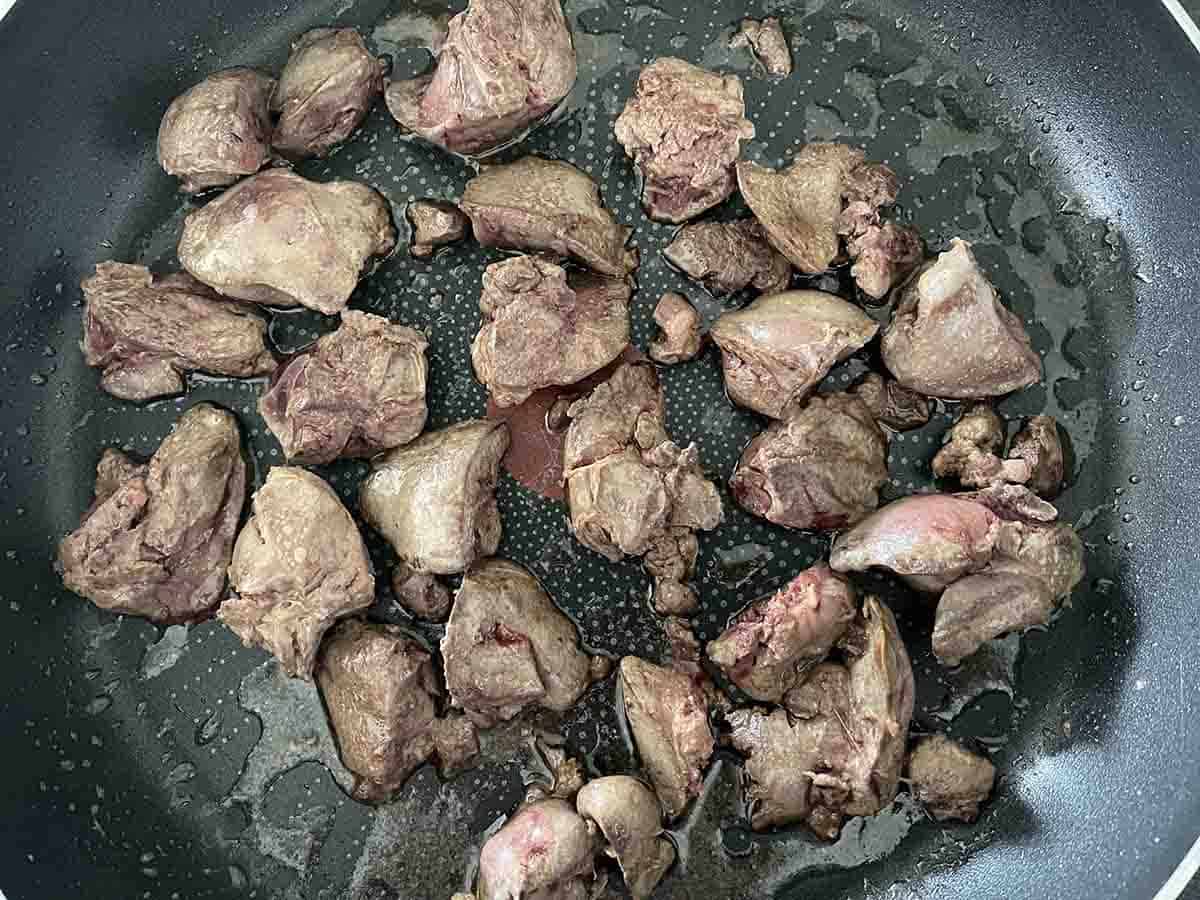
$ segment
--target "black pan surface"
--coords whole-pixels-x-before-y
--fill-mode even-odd
[[[999,642],[965,671],[946,675],[919,651],[917,725],[982,740],[1006,775],[978,826],[935,827],[907,799],[826,847],[794,832],[755,838],[741,824],[733,760],[715,764],[704,797],[676,836],[685,862],[660,888],[661,897],[1155,898],[1200,834],[1197,624],[1200,560],[1193,513],[1200,501],[1200,404],[1197,399],[1200,256],[1195,235],[1200,124],[1200,58],[1164,8],[1131,0],[981,0],[968,4],[802,0],[624,5],[616,0],[567,0],[585,69],[566,110],[519,148],[567,158],[591,172],[644,253],[633,317],[637,345],[652,337],[651,309],[663,289],[684,289],[712,317],[722,308],[666,267],[656,253],[671,233],[640,215],[632,171],[610,131],[641,64],[666,53],[742,74],[759,136],[746,155],[776,165],[804,140],[837,138],[861,145],[902,174],[902,209],[935,247],[957,234],[969,239],[1046,357],[1047,381],[1003,403],[1008,418],[1048,411],[1060,418],[1074,439],[1075,471],[1060,507],[1088,542],[1089,579],[1050,631]],[[512,809],[528,766],[521,726],[494,737],[482,768],[447,784],[423,769],[400,801],[377,811],[352,802],[317,697],[215,623],[165,630],[102,613],[62,589],[52,568],[54,547],[89,502],[94,462],[106,444],[149,454],[185,407],[206,398],[236,411],[256,462],[256,484],[281,456],[253,410],[259,385],[194,381],[186,397],[140,408],[107,399],[79,355],[80,278],[108,257],[170,269],[181,219],[191,207],[155,164],[153,138],[168,100],[209,72],[237,63],[279,69],[291,38],[315,24],[357,24],[401,72],[420,71],[429,58],[403,41],[419,8],[404,0],[307,0],[274,6],[207,0],[185,5],[129,0],[93,5],[21,0],[0,26],[0,297],[4,301],[0,370],[0,674],[0,725],[7,771],[0,789],[0,890],[11,900],[85,895],[110,898],[445,898],[463,885],[484,832]],[[507,475],[499,492],[507,535],[500,551],[532,567],[597,651],[657,656],[662,649],[637,567],[606,565],[571,542],[561,508]],[[428,330],[432,344],[432,427],[484,412],[484,394],[468,368],[480,274],[490,255],[468,244],[424,264],[398,254],[361,287],[352,303]],[[701,545],[702,637],[712,637],[732,612],[822,554],[828,541],[770,529],[728,506],[728,524]],[[357,139],[330,160],[303,168],[313,178],[355,177],[381,189],[399,214],[410,198],[457,195],[472,171],[462,162],[400,139],[380,104]],[[665,371],[672,435],[700,443],[704,465],[723,477],[760,422],[727,404],[713,357]],[[562,721],[534,720],[524,727],[559,733],[599,772],[633,768],[604,684]],[[798,72],[782,84],[765,81],[724,42],[741,15],[780,14],[794,43]],[[927,463],[955,409],[946,405],[931,426],[893,445],[889,498],[928,487]],[[897,586],[879,582],[915,648],[928,646],[929,612]],[[283,351],[306,344],[332,324],[315,315],[279,315],[271,334]],[[350,499],[365,467],[346,463],[321,470]],[[372,616],[405,621],[383,587]],[[873,362],[869,352],[833,374],[835,386]],[[371,539],[378,571],[388,571],[388,552]]]

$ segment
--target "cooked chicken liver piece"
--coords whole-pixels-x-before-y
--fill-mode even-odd
[[[743,508],[773,523],[796,529],[836,529],[856,524],[878,507],[878,491],[887,481],[887,440],[864,403],[845,392],[813,396],[802,408],[772,426],[749,442],[730,481],[733,494]]]
[[[182,191],[198,194],[211,188],[227,186],[260,170],[271,158],[270,142],[272,127],[268,103],[276,83],[273,78],[252,69],[238,67],[217,72],[173,100],[162,119],[157,138],[157,155],[160,166],[170,175],[180,178]]]
[[[784,697],[786,710],[740,709],[728,715],[734,747],[748,756],[745,765],[745,790],[752,827],[757,830],[804,821],[820,838],[836,839],[845,818],[854,815],[874,815],[895,796],[912,709],[913,685],[911,667],[889,611],[869,597],[857,626],[862,635],[861,653],[851,653],[847,664],[824,662],[815,667],[804,681]]]
[[[850,530],[839,535],[834,542],[830,558],[830,566],[837,572],[865,571],[873,567],[888,568],[918,590],[939,593],[962,576],[984,569],[990,562],[999,529],[998,517],[985,506],[959,496],[929,494],[906,497],[888,504]]]
[[[1085,569],[1082,540],[1070,523],[1041,523],[1018,521],[1007,521],[1000,524],[992,567],[999,570],[1024,572],[1042,580],[1048,587],[1056,602],[1065,599],[1083,579]]]
[[[661,428],[665,415],[665,397],[657,374],[653,366],[643,363],[621,365],[607,381],[600,384],[588,396],[574,402],[568,411],[571,421],[564,445],[564,468],[567,473],[586,466],[619,452],[633,443],[635,432],[640,422]]]
[[[964,486],[977,487],[1003,483],[1023,483],[1031,477],[1031,467],[1024,459],[1000,459],[1005,441],[1005,427],[1001,419],[987,403],[974,403],[966,407],[958,420],[945,434],[942,447],[931,462],[934,476],[941,478],[956,477]]]
[[[312,182],[289,170],[273,169],[249,178],[186,217],[178,251],[180,262],[194,277],[230,297],[278,307],[304,306],[331,316],[343,310],[371,259],[389,254],[397,242],[388,202],[377,191],[363,184],[348,181]]]
[[[499,0],[470,0],[467,10],[451,18],[445,40],[438,49],[435,72],[413,79],[388,82],[385,98],[392,116],[406,129],[452,152],[473,155],[501,148],[554,110],[574,87],[577,71],[576,53],[560,0],[525,0],[520,4]]]
[[[722,634],[708,645],[707,654],[741,690],[756,700],[778,703],[803,677],[807,671],[825,658],[857,614],[856,595],[851,583],[822,563],[803,571],[777,593],[754,602],[735,616]]]
[[[894,799],[905,757],[908,731],[913,711],[915,688],[910,660],[891,611],[873,596],[864,601],[863,614],[866,624],[866,648],[860,657],[850,660],[850,721],[856,737],[856,750],[845,773],[852,792],[844,811],[847,816],[873,816]]]
[[[957,399],[974,399],[1002,396],[1038,382],[1042,376],[1042,364],[1020,319],[1003,306],[998,294],[979,267],[969,243],[955,238],[947,251],[928,264],[909,281],[881,341],[884,364],[900,383],[927,396]]]
[[[769,17],[760,21],[750,18],[744,19],[741,23],[738,31],[730,42],[731,47],[749,47],[755,59],[759,61],[767,73],[774,78],[785,78],[791,75],[793,70],[793,62],[791,50],[779,19],[774,17]]]
[[[671,501],[660,473],[643,462],[641,454],[635,448],[628,448],[569,474],[566,482],[572,530],[580,542],[613,562],[619,561],[626,556],[643,556],[666,528],[670,519]]]
[[[393,450],[376,460],[360,491],[360,508],[367,522],[387,539],[401,560],[420,573],[455,574],[464,571],[476,560],[494,553],[501,537],[501,522],[493,493],[501,460],[509,445],[509,431],[504,423],[474,419],[423,436],[407,446]]]
[[[811,681],[822,684],[830,709],[826,714],[793,719],[785,709],[741,708],[726,715],[733,747],[746,756],[742,781],[747,811],[752,829],[760,831],[803,821],[824,839],[836,838],[842,820],[837,805],[845,796],[831,802],[828,790],[818,795],[813,789],[813,773],[836,772],[844,769],[846,759],[853,751],[844,723],[849,704],[848,693],[849,674],[843,665],[826,662],[813,671]]]
[[[728,714],[733,746],[748,757],[745,763],[745,792],[752,825],[756,830],[803,821],[821,838],[836,839],[846,817],[874,815],[894,800],[900,777],[914,701],[914,684],[911,664],[890,610],[873,597],[868,597],[854,626],[857,640],[845,642],[846,663],[824,662],[815,667],[805,680],[784,696],[785,710],[744,709]]]
[[[514,718],[524,707],[535,705],[563,713],[579,699],[590,683],[590,661],[579,648],[575,625],[556,607],[536,579],[520,565],[501,559],[488,559],[474,566],[465,576],[454,603],[441,646],[449,692],[454,706],[462,710],[481,728]]]
[[[766,296],[786,291],[791,281],[792,264],[770,244],[760,223],[749,218],[730,222],[706,221],[685,225],[662,252],[669,262],[689,277],[700,282],[713,294],[719,296],[751,288]]]
[[[863,233],[847,239],[847,252],[854,261],[850,272],[861,291],[873,301],[883,301],[895,285],[899,284],[923,262],[925,250],[924,243],[917,229],[888,222],[881,225],[869,225]]]
[[[622,278],[638,267],[638,254],[625,246],[633,229],[618,224],[612,213],[603,207],[597,185],[587,174],[565,162],[528,155],[512,163],[487,166],[467,183],[460,207],[470,219],[476,240],[483,246],[550,253],[575,259],[596,273]]]
[[[1069,595],[1084,576],[1083,544],[1075,530],[1067,523],[1052,523],[1019,517],[1019,503],[1010,497],[1005,520],[1000,522],[990,564],[983,572],[960,579],[944,592],[938,605],[933,636],[934,653],[944,665],[954,665],[975,652],[987,641],[1006,633],[1047,624],[1058,603]],[[1024,487],[1004,486],[1009,496],[1021,492],[1033,497]]]
[[[973,654],[988,641],[1004,634],[1046,624],[1055,608],[1055,598],[1047,584],[1040,579],[1020,571],[988,570],[964,577],[947,588],[938,602],[932,641],[934,653],[943,666],[956,666],[965,658]]]
[[[615,123],[615,135],[643,176],[643,203],[649,216],[657,221],[682,223],[725,201],[736,186],[734,167],[740,155],[741,142],[755,137],[755,126],[746,118],[742,84],[737,76],[717,74],[677,58],[663,57],[642,68],[634,94]]]
[[[388,67],[386,60],[374,57],[367,49],[359,33],[354,28],[316,28],[305,33],[293,42],[291,54],[271,97],[271,109],[278,117],[272,138],[272,146],[284,156],[294,160],[324,156],[349,137],[365,118],[376,98],[383,91],[383,77]]]
[[[684,616],[693,614],[699,607],[699,598],[693,589],[686,583],[693,572],[698,555],[698,539],[690,529],[679,527],[670,527],[650,545],[644,557],[644,567],[654,580],[652,607],[661,616]]]
[[[358,777],[353,792],[357,800],[383,801],[396,793],[416,769],[436,753],[432,732],[436,716],[436,697],[442,693],[429,651],[395,625],[370,625],[352,619],[335,626],[323,644],[314,674],[336,737],[342,762]]]
[[[1030,419],[1014,439],[1009,451],[1009,458],[1025,460],[1032,474],[1026,483],[1037,494],[1047,500],[1054,500],[1061,491],[1065,475],[1064,451],[1056,420],[1051,416],[1041,415]]]
[[[532,740],[535,763],[541,771],[534,773],[532,779],[526,779],[526,804],[550,797],[573,801],[586,782],[583,765],[562,746],[552,743],[538,736]]]
[[[427,418],[426,391],[428,370],[426,337],[418,331],[375,315],[349,310],[342,313],[342,325],[287,362],[272,380],[270,388],[259,402],[259,411],[289,460],[309,465],[325,464],[341,457],[369,457],[408,443],[422,432]]]
[[[106,451],[97,468],[95,500],[78,527],[60,543],[58,557],[65,586],[105,610],[145,617],[161,625],[205,619],[226,597],[226,574],[246,493],[246,471],[237,424],[232,415],[205,403],[189,408],[146,465],[138,464],[116,449]]]
[[[928,423],[931,416],[929,402],[925,397],[904,387],[892,379],[887,379],[876,373],[869,373],[849,389],[848,393],[863,401],[877,421],[893,430],[902,432],[922,427]]]
[[[623,365],[587,397],[573,404],[567,413],[573,418],[565,440],[564,467],[572,531],[581,543],[615,562],[626,556],[647,556],[647,569],[657,580],[655,606],[663,612],[680,613],[694,609],[694,596],[683,583],[690,575],[697,551],[692,531],[714,529],[724,517],[719,493],[699,467],[696,447],[681,449],[669,441],[663,426],[664,413],[662,389],[653,366],[643,363]]]
[[[607,842],[604,852],[617,860],[625,879],[626,886],[633,900],[647,900],[676,857],[674,846],[663,834],[660,805],[653,791],[638,779],[623,775],[615,775],[595,779],[583,787],[576,798],[576,811],[586,819],[596,823]]]
[[[629,281],[584,273],[568,273],[556,263],[536,257],[520,256],[487,266],[479,304],[484,322],[472,345],[472,361],[477,377],[489,390],[495,403],[503,407],[518,405],[541,388],[573,385],[614,361],[630,343],[629,302],[632,291]]]
[[[977,821],[982,803],[991,795],[997,770],[990,761],[965,749],[959,744],[943,735],[932,735],[921,740],[910,754],[908,765],[908,776],[915,797],[936,820],[943,821],[954,819],[969,823]]]
[[[440,247],[460,241],[465,237],[469,224],[467,216],[454,204],[443,201],[425,199],[412,202],[406,207],[406,216],[413,230],[410,254],[418,258],[429,258]]]
[[[624,657],[619,668],[619,681],[624,712],[642,764],[655,788],[668,819],[677,817],[700,791],[704,770],[713,752],[714,742],[707,715],[707,705],[702,689],[686,674],[649,663],[637,657]]]
[[[431,574],[417,572],[404,562],[400,562],[393,568],[392,579],[393,592],[397,601],[404,609],[417,618],[427,621],[438,622],[445,620],[451,608],[451,597],[448,589]]]
[[[530,804],[521,809],[484,843],[479,857],[479,878],[476,893],[478,900],[586,900],[591,895],[587,887],[593,874],[596,839],[585,820],[564,800],[552,798]]]
[[[219,618],[249,646],[262,646],[276,656],[282,671],[291,676],[310,680],[318,647],[327,630],[338,620],[368,607],[374,600],[375,582],[367,550],[356,524],[332,488],[319,477],[299,467],[271,467],[264,485],[253,495],[253,513],[237,538],[229,571],[230,583],[234,594],[219,610]]]
[[[477,727],[465,716],[452,713],[433,722],[431,730],[440,773],[444,777],[450,777],[470,767],[479,758],[480,750]]]
[[[87,365],[102,369],[101,388],[119,399],[141,402],[183,392],[186,388],[185,378],[191,371],[242,378],[270,374],[276,367],[276,360],[266,346],[267,322],[248,307],[222,297],[187,274],[155,278],[144,266],[105,262],[96,265],[96,274],[81,283],[85,301],[82,348]]]
[[[668,292],[663,294],[654,310],[654,319],[660,330],[660,335],[650,345],[648,351],[650,357],[660,364],[671,365],[692,360],[698,355],[702,347],[701,322],[699,314],[685,296],[675,292]]]
[[[1004,483],[997,483],[975,491],[959,493],[953,496],[980,504],[990,510],[1002,521],[1030,524],[1048,524],[1057,521],[1058,513],[1054,505],[1040,498],[1023,485]]]
[[[841,255],[841,235],[864,233],[867,227],[878,224],[878,207],[894,204],[896,197],[896,176],[885,166],[867,163],[863,151],[837,143],[811,143],[799,150],[788,168],[777,172],[753,162],[744,161],[737,164],[737,176],[743,197],[764,228],[771,243],[803,273],[819,274],[829,269]],[[849,208],[850,216],[842,215]]]
[[[877,333],[879,326],[857,307],[836,296],[817,291],[806,290],[761,297],[744,309],[721,315],[709,333],[721,350],[727,392],[736,403],[779,420],[807,398],[833,366],[866,345]]]

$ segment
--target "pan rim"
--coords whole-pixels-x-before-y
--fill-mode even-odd
[[[1156,894],[1154,900],[1178,900],[1200,870],[1200,837],[1195,841],[1165,883]],[[1196,50],[1200,54],[1200,27],[1179,0],[1161,0],[1163,5]]]
[[[1154,900],[1178,900],[1200,870],[1200,837],[1198,837],[1168,879],[1156,894]],[[1200,51],[1200,27],[1178,0],[1162,0],[1163,4],[1181,30],[1199,53]]]
[[[1174,19],[1179,27],[1199,53],[1200,51],[1200,28],[1188,11],[1184,8],[1179,0],[1161,0],[1164,6]]]
[[[1174,871],[1166,870],[1164,874],[1169,876],[1154,896],[1155,900],[1175,900],[1185,891],[1189,880],[1200,870],[1200,838],[1193,844],[1176,847],[1175,852],[1181,849],[1185,850],[1185,856],[1181,857]],[[1188,37],[1190,42],[1200,50],[1200,29],[1197,29],[1194,19],[1185,12],[1177,0],[1162,0],[1164,6],[1172,15]],[[19,4],[22,0],[0,0],[0,10],[4,9],[7,2],[15,2]]]

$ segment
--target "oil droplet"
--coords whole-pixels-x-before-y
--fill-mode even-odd
[[[100,696],[95,698],[87,704],[85,708],[88,713],[92,715],[97,715],[107,710],[112,704],[112,698],[105,696]]]
[[[204,746],[212,742],[220,733],[222,725],[222,721],[219,713],[213,713],[198,726],[195,736],[195,743],[199,746]]]
[[[197,769],[193,764],[185,762],[176,766],[167,776],[166,782],[170,785],[178,785],[190,780],[195,777]]]

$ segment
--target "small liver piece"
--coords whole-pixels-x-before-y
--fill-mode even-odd
[[[960,399],[999,397],[1038,382],[1042,376],[1042,363],[1020,319],[1002,305],[998,293],[981,271],[968,243],[955,238],[948,249],[909,281],[881,342],[884,363],[900,383],[927,396]]]
[[[793,64],[791,50],[779,19],[773,16],[760,21],[749,18],[743,20],[729,46],[734,47],[748,46],[769,75],[776,78],[786,78],[792,74]]]
[[[700,282],[713,294],[719,296],[740,291],[749,287],[766,296],[786,291],[791,281],[792,264],[770,244],[762,227],[756,220],[750,218],[732,222],[704,221],[685,225],[662,252],[669,262],[689,277]]]
[[[481,329],[473,341],[471,355],[476,375],[488,388],[494,401],[501,407],[517,406],[541,388],[573,385],[613,362],[629,346],[630,334],[628,302],[632,291],[629,281],[584,273],[569,273],[556,263],[536,257],[522,256],[492,264],[485,269],[479,306],[483,317]]]
[[[413,257],[428,258],[440,247],[460,241],[465,237],[470,221],[463,212],[452,203],[434,200],[418,200],[408,205],[406,215],[413,230],[413,236],[410,252]]]
[[[853,587],[847,579],[833,572],[823,563],[801,573],[776,594],[756,601],[735,616],[725,631],[707,647],[708,655],[734,684],[754,699],[777,703],[802,680],[806,672],[825,658],[856,616],[857,598]]]
[[[1032,469],[1024,459],[1000,459],[1005,439],[1005,427],[1003,421],[987,403],[975,403],[966,407],[959,419],[948,431],[943,439],[943,445],[932,461],[932,472],[939,478],[955,477],[966,487],[985,487],[992,484],[1022,483],[1028,480]]]
[[[1061,492],[1065,475],[1064,451],[1056,420],[1049,416],[1042,415],[1031,418],[1013,440],[1008,457],[1023,460],[1029,467],[1031,473],[1027,483],[1028,487],[1044,499],[1053,500]]]
[[[433,74],[388,83],[385,98],[391,114],[404,128],[456,154],[483,154],[506,145],[555,109],[575,85],[577,70],[576,53],[560,0],[524,0],[520,4],[501,0],[471,0],[466,10],[450,19],[445,39],[434,49],[438,60]]]
[[[309,465],[326,464],[340,457],[365,458],[407,444],[420,434],[426,422],[427,340],[420,332],[375,315],[349,310],[342,314],[342,325],[290,360],[277,374],[266,394],[260,400],[258,409],[290,460]]]
[[[789,167],[778,172],[749,161],[737,163],[737,175],[742,194],[774,245],[802,273],[819,274],[829,269],[841,253],[841,235],[859,231],[878,221],[878,209],[896,202],[896,176],[885,166],[867,163],[863,150],[836,143],[811,143],[799,150]],[[852,206],[850,219],[843,212]]]
[[[102,608],[123,614],[143,616],[161,625],[205,619],[226,597],[226,575],[246,494],[246,470],[237,423],[232,415],[205,403],[188,409],[145,466],[116,450],[107,450],[98,465],[94,500],[77,529],[60,542],[58,558],[65,586]]]
[[[760,298],[746,308],[720,316],[709,333],[721,350],[726,387],[734,402],[775,419],[784,418],[787,411],[802,403],[836,363],[843,361],[867,344],[878,331],[878,325],[857,307],[836,296],[809,289]]]
[[[1004,634],[1046,624],[1055,608],[1056,600],[1047,583],[1022,571],[986,571],[959,579],[943,593],[938,603],[932,640],[934,652],[939,662],[947,666],[956,666],[965,658],[975,653],[985,643]]]
[[[856,524],[878,507],[878,491],[887,481],[887,440],[863,402],[843,392],[814,396],[801,408],[753,439],[743,453],[729,485],[742,508],[773,523],[796,529],[836,529]]]
[[[375,583],[367,550],[356,524],[335,493],[324,480],[304,469],[278,466],[271,469],[264,485],[253,496],[253,513],[237,538],[228,575],[235,595],[221,607],[219,618],[249,646],[262,646],[276,656],[282,670],[290,676],[311,679],[317,649],[326,631],[339,619],[366,608],[374,601]]]
[[[353,794],[358,799],[376,801],[387,799],[403,786],[413,771],[436,753],[431,731],[436,718],[436,699],[441,691],[430,653],[396,626],[369,625],[353,620],[338,624],[324,643],[315,674],[337,741],[342,762],[358,777]]]
[[[478,900],[586,900],[594,866],[595,840],[587,824],[566,801],[550,798],[527,805],[510,818],[503,827],[484,843],[479,860]]]
[[[387,539],[401,560],[420,573],[455,574],[465,571],[475,560],[495,552],[501,536],[501,522],[493,494],[501,460],[509,444],[508,426],[493,421],[473,420],[422,436],[408,446],[391,451],[378,459],[360,489],[360,508],[366,521]]]
[[[714,741],[707,717],[707,704],[702,690],[684,673],[654,665],[636,657],[624,657],[619,668],[619,679],[625,715],[643,766],[655,787],[668,819],[677,817],[700,791],[703,774],[714,749]]]
[[[893,379],[886,379],[875,373],[870,373],[849,389],[848,393],[861,399],[878,422],[893,430],[902,432],[922,427],[929,423],[931,412],[927,398],[906,388]]]
[[[654,318],[661,331],[660,336],[649,346],[649,355],[655,361],[665,365],[671,365],[692,360],[700,353],[703,341],[700,331],[701,323],[699,313],[683,295],[673,292],[667,292],[660,299],[654,311]]]
[[[888,504],[850,530],[839,535],[834,542],[830,557],[830,567],[839,572],[865,571],[873,567],[888,568],[918,590],[939,593],[962,576],[982,570],[990,562],[999,530],[998,516],[985,506],[959,496],[930,494],[906,497]]]
[[[401,562],[394,567],[392,575],[392,586],[397,602],[411,614],[420,619],[434,622],[443,621],[449,613],[451,605],[451,598],[448,589],[430,574],[416,572],[405,563]]]
[[[993,788],[996,772],[994,765],[986,759],[968,751],[956,742],[942,735],[933,735],[920,741],[910,755],[908,766],[909,779],[915,796],[938,821],[957,819],[970,824],[978,818],[981,805],[990,795]]]
[[[660,805],[653,791],[638,779],[622,775],[599,778],[585,785],[580,791],[576,800],[577,811],[583,817],[596,823],[607,842],[606,853],[618,861],[631,897],[635,900],[648,899],[676,856],[673,844],[663,834]]]
[[[98,263],[95,275],[81,282],[86,304],[82,347],[87,365],[102,369],[101,388],[117,398],[140,402],[184,392],[186,375],[195,372],[244,378],[268,374],[276,369],[276,360],[266,345],[267,323],[248,306],[226,299],[186,274],[155,278],[146,267],[112,262]]]
[[[387,60],[374,57],[367,49],[359,33],[353,28],[316,28],[305,33],[292,44],[292,52],[271,98],[271,108],[278,116],[272,140],[275,149],[291,160],[324,156],[349,137],[360,124],[383,89],[383,77],[387,69]]]
[[[568,409],[571,420],[564,447],[564,468],[572,532],[581,543],[615,563],[626,556],[644,556],[647,570],[656,580],[654,606],[664,612],[686,612],[694,607],[695,597],[683,583],[690,576],[698,550],[693,531],[715,529],[723,519],[722,503],[715,485],[703,475],[695,445],[682,450],[668,439],[663,423],[665,412],[662,389],[653,366],[645,363],[621,365],[610,379]]]
[[[579,649],[577,632],[574,625],[553,603],[536,579],[520,565],[501,559],[488,559],[469,570],[455,599],[441,647],[451,699],[480,728],[513,718],[525,707],[534,705],[562,712],[572,707],[591,682],[590,658]]]
[[[249,68],[232,68],[213,74],[172,101],[161,122],[157,140],[158,162],[167,174],[179,177],[184,192],[195,193],[229,185],[260,170],[270,159],[271,120],[268,104],[276,82],[273,78]]]
[[[643,203],[650,218],[675,223],[687,221],[728,199],[736,185],[734,170],[743,140],[754,139],[755,127],[745,116],[742,82],[736,76],[714,73],[677,58],[666,57],[655,60],[641,71],[633,97],[629,100],[615,124],[615,136],[641,171],[643,182]]]
[[[575,259],[597,273],[622,278],[638,267],[638,254],[625,247],[633,229],[618,224],[612,213],[603,207],[597,185],[587,174],[568,163],[529,155],[508,164],[486,166],[466,184],[461,207],[471,221],[476,240],[484,246],[537,252],[541,251]]]
[[[342,311],[372,259],[388,255],[397,243],[389,203],[376,191],[366,185],[347,181],[316,183],[285,169],[273,169],[246,180],[186,217],[178,251],[180,262],[193,276],[229,297],[280,307],[304,306],[330,316]]]

